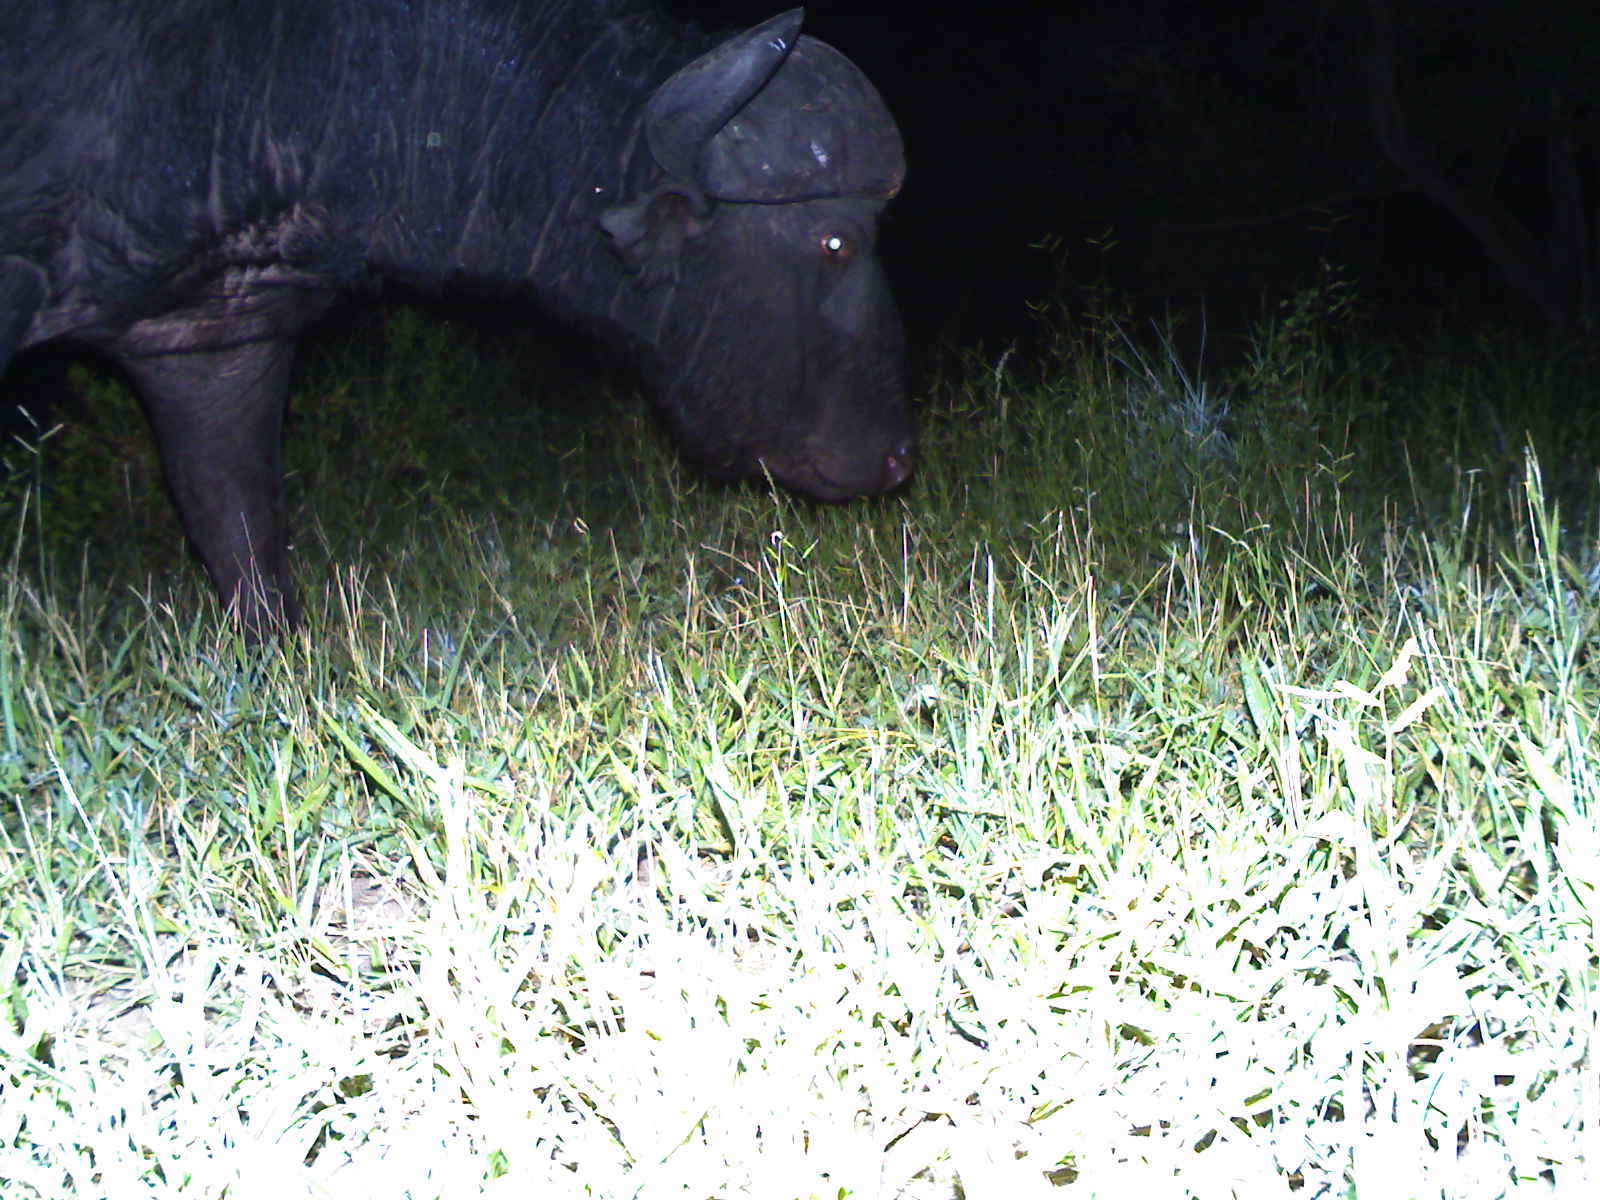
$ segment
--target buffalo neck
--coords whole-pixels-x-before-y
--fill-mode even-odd
[[[487,4],[493,18],[431,27],[428,18],[395,29],[396,44],[381,51],[386,61],[414,64],[415,76],[374,123],[382,132],[370,166],[371,198],[341,196],[371,272],[422,287],[529,294],[547,311],[608,337],[647,342],[671,288],[642,289],[608,243],[598,221],[606,209],[661,182],[642,132],[644,106],[656,86],[713,40],[665,22],[650,8],[548,2],[517,6]]]

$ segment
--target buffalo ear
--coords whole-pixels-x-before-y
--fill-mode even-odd
[[[680,188],[668,186],[658,189],[639,199],[611,207],[602,214],[598,222],[629,271],[638,273],[646,287],[667,279],[676,280],[682,248],[686,241],[701,234],[707,228],[710,206],[707,201]]]

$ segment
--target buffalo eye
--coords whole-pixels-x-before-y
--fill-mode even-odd
[[[837,234],[826,234],[821,237],[819,241],[820,248],[827,257],[843,262],[851,258],[854,248],[851,242],[847,237]]]

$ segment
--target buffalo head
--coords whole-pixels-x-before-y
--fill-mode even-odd
[[[875,89],[851,62],[822,42],[798,35],[801,14],[797,9],[725,42],[673,74],[650,96],[642,121],[654,179],[637,198],[607,210],[600,222],[642,289],[666,291],[643,338],[663,409],[688,454],[715,475],[766,475],[820,499],[835,500],[893,489],[910,475],[916,433],[909,403],[903,329],[876,255],[876,223],[904,177],[903,147],[893,121]]]

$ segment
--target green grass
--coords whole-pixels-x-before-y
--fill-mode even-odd
[[[631,398],[586,389],[538,395],[538,365],[496,355],[410,313],[389,314],[386,352],[336,351],[306,373],[289,448],[307,631],[276,648],[249,650],[220,623],[145,460],[105,430],[138,427],[111,384],[10,481],[11,564],[0,600],[0,1177],[9,1196],[545,1196],[840,1197],[1588,1195],[1596,1189],[1600,763],[1595,423],[1584,364],[1506,344],[1401,352],[1351,326],[1343,302],[1322,295],[1275,313],[1232,371],[1185,367],[1164,338],[1060,318],[1048,353],[954,359],[929,383],[922,474],[905,496],[825,509],[693,478]]]

